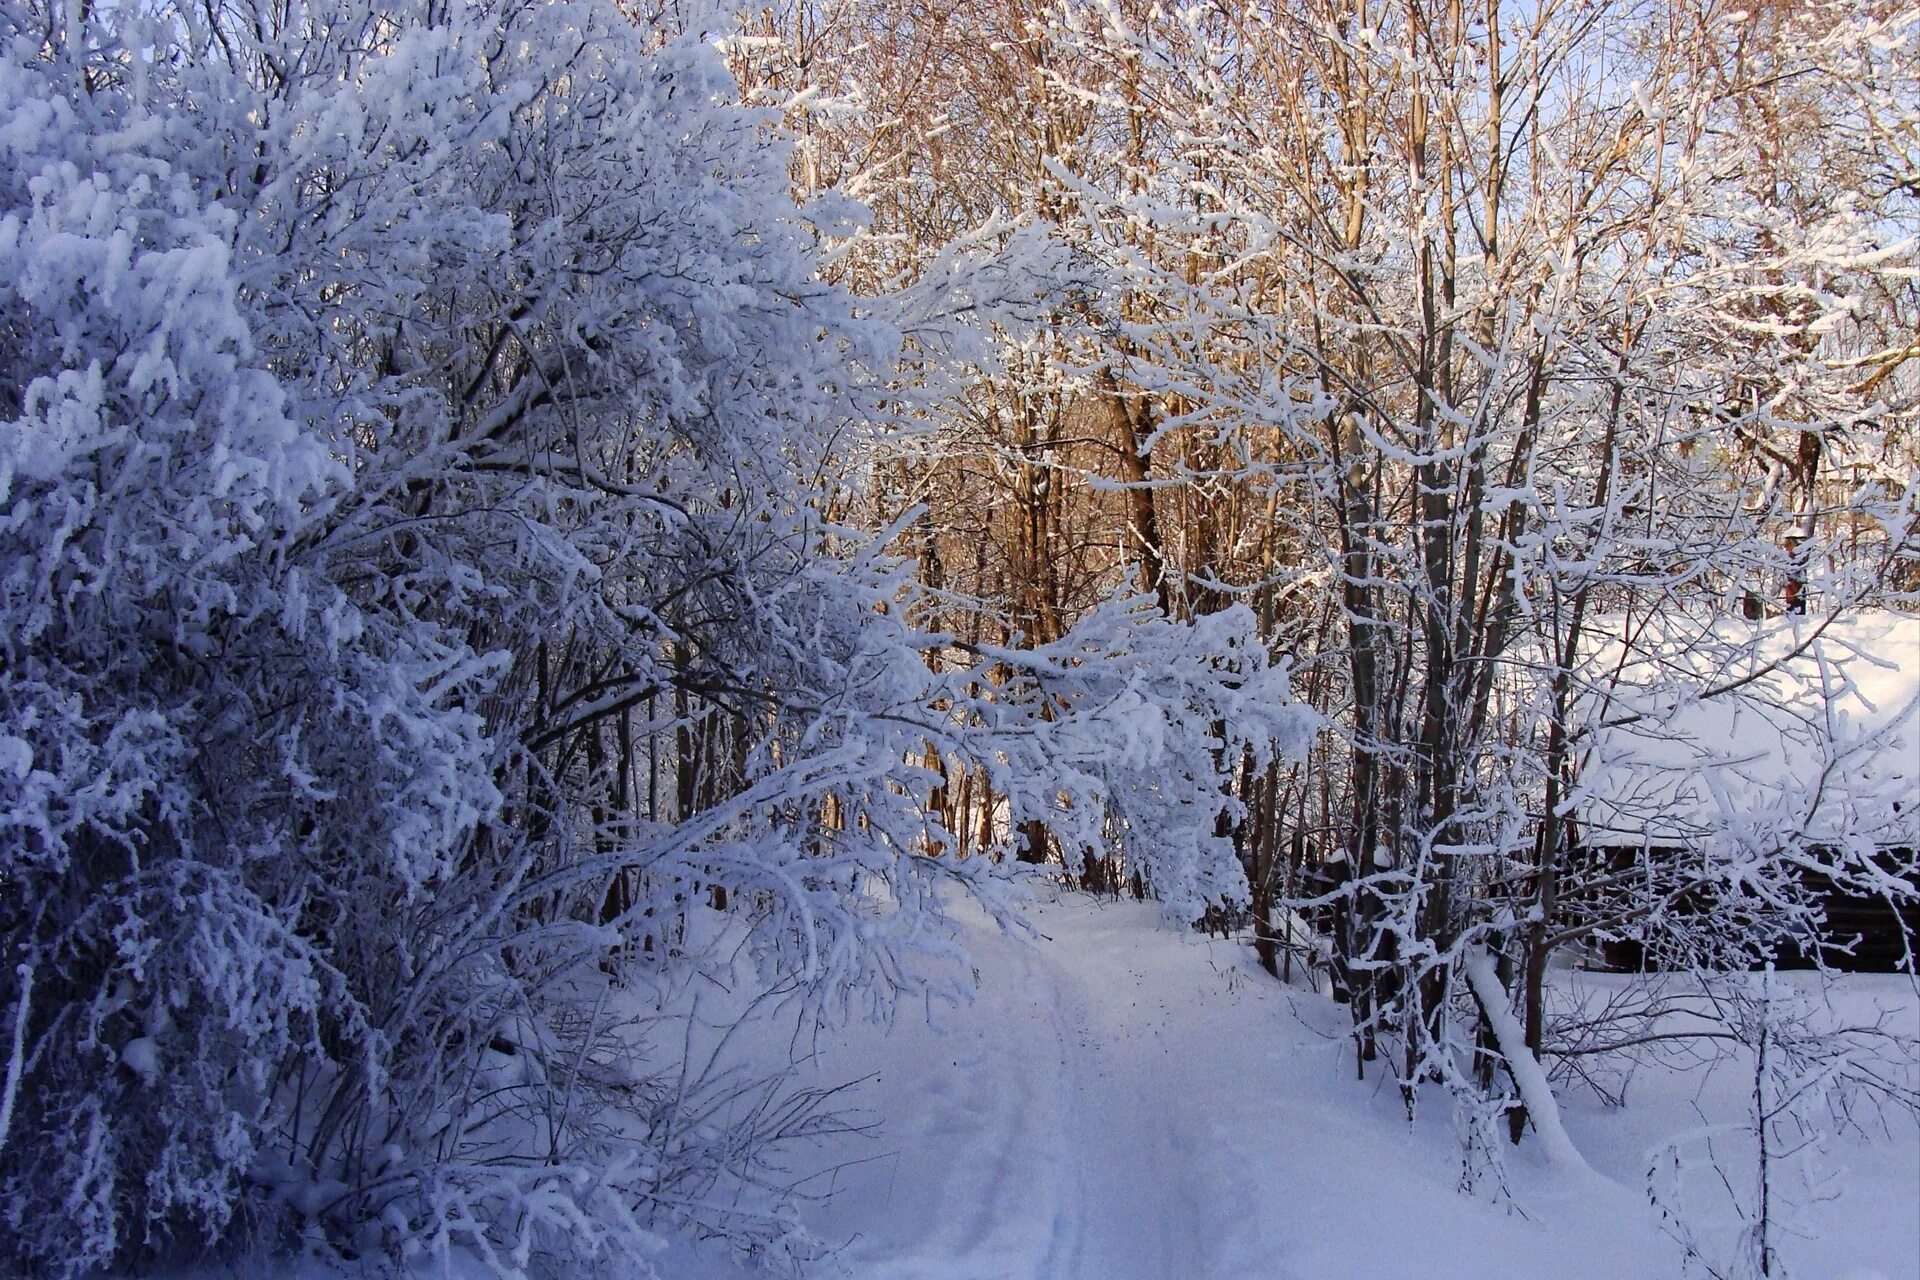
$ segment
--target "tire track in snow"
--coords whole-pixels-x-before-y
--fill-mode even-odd
[[[1053,1064],[1052,1097],[1054,1114],[1052,1164],[1051,1231],[1040,1275],[1075,1276],[1081,1274],[1086,1245],[1087,1208],[1089,1191],[1085,1165],[1072,1149],[1071,1138],[1077,1134],[1083,1099],[1075,1070],[1074,1035],[1057,970],[1042,963],[1037,946],[1022,949],[1021,956],[1030,984],[1044,989],[1053,1051],[1045,1056]]]
[[[1142,976],[1129,964],[1105,975],[1110,984],[1097,991],[1067,965],[1053,943],[1034,947],[1061,1044],[1067,1148],[1062,1188],[1077,1214],[1076,1248],[1068,1259],[1049,1257],[1033,1274],[1036,1280],[1164,1280],[1209,1276],[1217,1219],[1217,1189],[1204,1146],[1195,1135],[1211,1131],[1207,1117],[1192,1114],[1186,1069],[1163,1028],[1165,1008],[1145,1008],[1126,998]]]
[[[991,972],[973,1006],[943,1013],[935,1025],[908,1030],[912,1061],[895,1063],[894,1108],[914,1116],[894,1160],[907,1179],[890,1184],[881,1207],[891,1221],[883,1239],[871,1238],[847,1260],[852,1274],[866,1280],[1064,1280],[1079,1275],[1085,1225],[1077,1185],[1080,1172],[1065,1129],[1075,1090],[1067,1072],[1067,1029],[1055,974],[1038,964],[1034,946],[984,933],[975,939],[975,959]]]
[[[863,1221],[879,1225],[845,1261],[854,1280],[1283,1280],[1272,1251],[1248,1233],[1259,1196],[1247,1177],[1254,1146],[1273,1138],[1258,1125],[1233,1122],[1223,1100],[1240,1099],[1262,1074],[1256,1049],[1221,1055],[1218,1040],[1233,1033],[1213,1020],[1223,977],[1197,939],[1079,908],[1058,915],[1059,941],[1011,939],[986,926],[969,943],[983,980],[974,1004],[909,1028],[888,1047],[890,1084],[882,1108],[904,1119],[896,1162],[901,1175]]]

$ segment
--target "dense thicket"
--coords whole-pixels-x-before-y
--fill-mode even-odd
[[[772,1154],[835,1125],[829,1100],[734,1070],[715,1022],[875,1011],[928,977],[954,893],[1004,914],[1017,862],[1246,924],[1270,968],[1311,961],[1352,1008],[1356,1056],[1394,1071],[1409,1105],[1443,1081],[1480,1152],[1496,1121],[1556,1135],[1545,1068],[1598,1081],[1680,1007],[1656,983],[1603,1010],[1550,1006],[1548,967],[1624,947],[1698,977],[1820,948],[1823,893],[1920,897],[1900,707],[1859,695],[1920,591],[1916,272],[1920,13],[1864,0],[1793,6],[1697,0],[1308,0],[1275,6],[829,0],[691,20],[602,0],[95,6],[0,0],[0,1265],[59,1275],[253,1241],[390,1257],[471,1250],[501,1274],[584,1254],[645,1274],[657,1231],[704,1232],[776,1265],[811,1255]],[[1711,1038],[1794,1036],[1704,976],[1684,1006]],[[1701,740],[1700,727],[1786,708],[1774,738],[1812,773]],[[1809,1070],[1888,1091],[1804,1043]]]
[[[786,149],[701,38],[597,0],[283,4],[0,7],[0,1063],[0,1269],[62,1274],[259,1241],[391,1257],[469,1249],[506,1275],[553,1257],[596,1255],[645,1276],[657,1230],[713,1233],[774,1264],[808,1255],[768,1155],[833,1123],[817,1099],[739,1076],[685,1007],[688,981],[740,973],[815,1010],[881,1009],[941,943],[945,886],[989,900],[995,858],[956,858],[936,762],[951,760],[995,790],[998,816],[976,851],[996,855],[1037,822],[1074,858],[1124,845],[1150,888],[1182,916],[1246,891],[1226,838],[1225,769],[1305,727],[1245,610],[1187,626],[1123,592],[1034,648],[934,632],[926,594],[872,536],[839,526],[877,441],[937,383],[968,327],[1030,318],[1055,288],[955,254],[945,280],[865,304],[819,278],[818,234],[854,211],[792,203]]]

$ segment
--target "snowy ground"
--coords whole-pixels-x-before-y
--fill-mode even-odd
[[[1018,942],[976,920],[966,939],[981,985],[972,1005],[903,1011],[890,1030],[861,1025],[821,1039],[807,1074],[817,1084],[864,1078],[857,1104],[877,1131],[802,1157],[820,1169],[807,1219],[838,1252],[813,1274],[838,1280],[1673,1280],[1696,1275],[1649,1205],[1644,1191],[1649,1155],[1681,1132],[1740,1118],[1751,1079],[1732,1067],[1684,1073],[1644,1070],[1631,1081],[1626,1108],[1608,1108],[1583,1090],[1564,1091],[1566,1129],[1600,1176],[1552,1172],[1529,1144],[1509,1157],[1510,1201],[1461,1193],[1458,1142],[1438,1094],[1411,1129],[1385,1072],[1356,1083],[1344,1009],[1300,986],[1283,987],[1258,969],[1247,947],[1165,927],[1154,907],[1067,896],[1034,909],[1040,939]],[[1920,1128],[1903,1116],[1872,1141],[1850,1136],[1828,1143],[1826,1166],[1838,1182],[1788,1212],[1798,1234],[1783,1243],[1793,1280],[1920,1280]],[[1920,1012],[1911,981],[1870,974],[1840,980],[1847,1014],[1890,1007],[1912,1031]],[[743,1280],[765,1274],[677,1245],[660,1261],[671,1280]],[[1615,985],[1627,979],[1560,974],[1559,981]]]
[[[1681,1276],[1682,1257],[1648,1206],[1643,1188],[1649,1150],[1703,1118],[1738,1118],[1738,1073],[1640,1076],[1623,1111],[1570,1097],[1567,1127],[1605,1180],[1550,1173],[1526,1149],[1511,1158],[1511,1203],[1461,1195],[1457,1141],[1439,1103],[1410,1130],[1391,1084],[1355,1081],[1343,1010],[1309,991],[1281,986],[1256,969],[1246,948],[1162,927],[1152,907],[1068,898],[1040,907],[1034,920],[1046,939],[1025,945],[981,927],[969,942],[983,983],[973,1006],[904,1015],[890,1031],[859,1027],[824,1044],[811,1070],[823,1083],[871,1074],[861,1103],[885,1129],[838,1154],[831,1199],[812,1214],[846,1274],[859,1280],[1365,1280],[1376,1277],[1575,1280]],[[1801,1280],[1903,1280],[1920,1275],[1920,1135],[1905,1121],[1875,1142],[1840,1141],[1834,1161],[1852,1167],[1847,1194],[1800,1213],[1808,1238],[1788,1242],[1787,1259]],[[1914,999],[1901,979],[1847,979],[1873,1000]],[[689,1260],[688,1275],[733,1276],[731,1268]]]

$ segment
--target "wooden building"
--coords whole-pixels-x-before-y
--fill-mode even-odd
[[[1903,969],[1920,941],[1920,616],[1875,611],[1833,620],[1810,614],[1689,625],[1685,619],[1616,623],[1618,632],[1597,655],[1584,712],[1586,735],[1573,810],[1580,862],[1590,884],[1670,886],[1686,883],[1689,867],[1709,868],[1719,881],[1737,879],[1742,861],[1787,856],[1804,864],[1796,885],[1822,918],[1823,961],[1836,969]],[[1628,930],[1603,948],[1605,960],[1615,967],[1640,968],[1657,962]],[[1672,913],[1726,909],[1710,890],[1672,901]],[[1853,867],[1852,883],[1838,887],[1820,868],[1838,863]],[[1774,956],[1781,965],[1809,965],[1813,958],[1795,951]],[[1617,909],[1574,899],[1570,911]]]

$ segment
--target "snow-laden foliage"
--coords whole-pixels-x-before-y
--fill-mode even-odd
[[[946,858],[927,750],[999,779],[1013,822],[1045,819],[1077,850],[1124,828],[1168,904],[1186,914],[1241,888],[1219,829],[1225,771],[1307,730],[1246,617],[1187,628],[1122,602],[1040,651],[957,652],[915,626],[921,613],[902,568],[822,514],[892,405],[887,379],[928,298],[859,307],[816,278],[817,250],[786,189],[785,152],[763,116],[739,107],[713,49],[600,2],[328,3],[309,5],[0,6],[0,1036],[0,1266],[56,1275],[296,1231],[321,1250],[415,1256],[466,1248],[509,1276],[571,1251],[648,1275],[657,1230],[713,1233],[774,1264],[810,1253],[765,1157],[832,1124],[819,1098],[759,1088],[661,1028],[690,977],[750,956],[767,986],[821,1007],[881,1008],[942,938],[943,883],[997,902],[993,860]]]
[[[238,1207],[235,1191],[270,1141],[287,1073],[315,1061],[377,1081],[388,1054],[353,946],[366,911],[401,906],[451,870],[464,840],[497,803],[482,724],[458,699],[485,666],[460,639],[359,608],[301,542],[352,479],[261,360],[233,267],[242,223],[170,160],[169,121],[116,94],[68,92],[87,71],[26,46],[16,27],[0,76],[0,314],[5,314],[0,437],[5,625],[0,636],[0,791],[8,1008],[23,1033],[7,1070],[4,1235],[23,1261],[92,1265],[160,1232],[219,1233]]]
[[[996,790],[1007,794],[1012,828],[1029,819],[1042,821],[1059,844],[1067,870],[1079,875],[1087,859],[1115,846],[1172,918],[1191,923],[1211,904],[1246,902],[1249,890],[1229,832],[1240,807],[1219,785],[1219,774],[1248,754],[1263,767],[1279,754],[1302,755],[1320,718],[1292,702],[1286,666],[1270,664],[1252,611],[1240,605],[1183,624],[1167,621],[1144,600],[1120,597],[1092,613],[1057,643],[1026,649],[985,646],[976,649],[1058,714],[1031,725],[1032,744],[989,768]],[[1005,712],[976,700],[969,713],[989,724]]]

